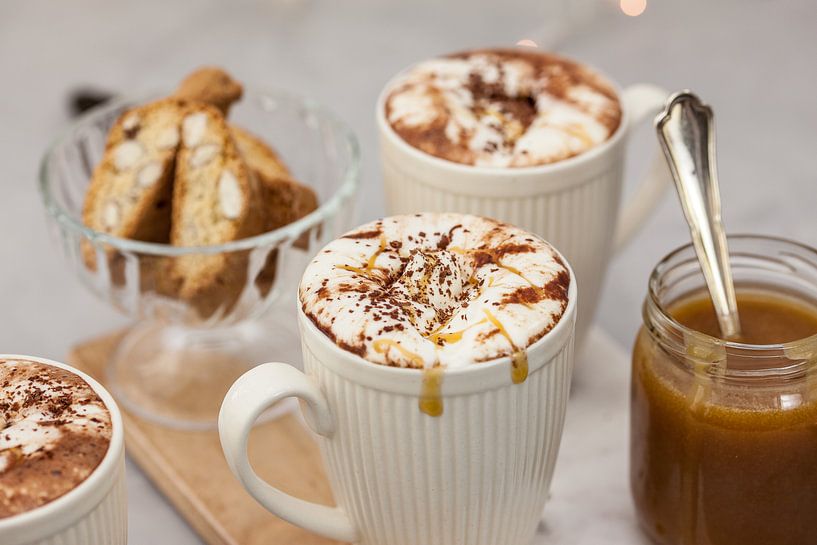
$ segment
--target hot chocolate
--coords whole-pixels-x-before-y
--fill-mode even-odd
[[[511,355],[514,382],[522,382],[527,375],[525,349],[553,328],[566,310],[570,275],[567,267],[549,243],[516,227],[483,217],[455,214],[420,214],[390,217],[364,225],[327,245],[306,269],[300,288],[301,307],[311,321],[340,347],[376,364],[429,370],[438,367],[457,368]],[[427,375],[428,390],[433,390],[440,377]]]
[[[546,241],[511,225],[472,215],[428,213],[388,217],[359,227],[324,247],[305,270],[300,287],[298,321],[303,351],[303,372],[285,363],[260,364],[238,379],[226,396],[219,417],[220,439],[228,465],[258,502],[277,516],[336,541],[364,545],[495,545],[531,543],[540,521],[557,455],[571,379],[577,290],[570,267]],[[247,433],[258,416],[284,398],[298,397],[306,411],[306,422],[316,434],[338,507],[313,504],[293,497],[263,481],[252,469],[247,450]]]
[[[539,52],[507,49],[487,49],[455,54],[419,63],[400,75],[386,92],[385,116],[394,131],[406,142],[424,152],[454,162],[479,166],[518,167],[548,164],[580,154],[607,140],[617,129],[621,120],[621,106],[613,86],[602,77],[588,68],[564,58]]]
[[[103,401],[82,378],[66,370],[39,362],[23,360],[0,360],[0,518],[12,516],[46,504],[67,493],[85,480],[104,458],[111,440],[112,426],[110,414]]]

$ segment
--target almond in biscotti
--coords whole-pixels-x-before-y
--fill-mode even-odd
[[[259,195],[258,183],[239,153],[226,122],[218,109],[204,104],[190,104],[182,121],[181,141],[177,155],[173,196],[171,242],[175,246],[213,246],[260,234],[264,229],[263,210],[257,206]],[[175,258],[171,266],[171,279],[180,298],[190,302],[202,317],[207,317],[219,310],[228,311],[236,301],[246,283],[248,258],[245,252],[210,254],[193,254]]]
[[[110,130],[103,158],[94,170],[83,207],[83,223],[91,229],[121,238],[153,242],[169,242],[171,212],[170,203],[179,130],[185,106],[177,100],[165,99],[132,109],[121,116]],[[96,270],[96,256],[90,244],[84,243],[82,249],[85,262],[92,269]]]
[[[188,75],[180,84],[173,96],[186,101],[209,104],[220,109],[226,118],[231,106],[243,96],[243,89],[240,83],[235,80],[225,71],[218,67],[209,66],[200,68]],[[288,174],[288,170],[276,152],[264,141],[246,130],[236,126],[231,126],[232,135],[243,157],[253,171],[259,171],[268,176],[276,176]]]

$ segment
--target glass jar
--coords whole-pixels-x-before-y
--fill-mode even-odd
[[[631,486],[639,521],[651,538],[660,545],[805,545],[817,542],[817,335],[785,344],[757,345],[728,342],[692,330],[679,323],[666,311],[673,303],[705,289],[705,282],[690,244],[668,255],[653,271],[643,309],[643,324],[635,343],[632,366],[631,415]],[[760,236],[737,236],[728,238],[736,289],[751,288],[817,303],[817,250],[790,241]]]

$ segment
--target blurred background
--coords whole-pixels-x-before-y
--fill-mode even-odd
[[[0,4],[0,185],[0,294],[4,306],[0,332],[0,351],[64,358],[71,344],[127,324],[105,303],[94,299],[67,270],[45,228],[44,213],[35,187],[40,156],[70,120],[67,97],[81,87],[128,94],[171,88],[185,73],[202,64],[219,64],[250,86],[274,87],[309,96],[333,109],[355,129],[362,145],[364,166],[359,220],[380,216],[383,210],[373,106],[379,91],[391,75],[415,61],[449,51],[487,45],[512,45],[527,39],[542,48],[561,52],[599,68],[623,87],[636,82],[652,82],[673,90],[690,87],[715,108],[717,122],[720,178],[725,220],[729,231],[775,234],[817,246],[817,165],[814,148],[817,141],[817,68],[813,62],[817,49],[817,4],[812,0],[621,0],[507,0],[502,2],[358,0],[258,0],[175,2],[152,0],[124,3],[97,0],[49,1],[3,0]],[[640,322],[640,307],[651,267],[666,253],[689,239],[675,193],[668,193],[642,233],[612,262],[596,323],[628,349]],[[194,535],[132,466],[129,477],[132,543],[200,543]],[[652,129],[644,127],[633,136],[628,178],[637,179],[656,147]]]

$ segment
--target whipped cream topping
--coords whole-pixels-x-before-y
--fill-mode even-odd
[[[112,429],[110,414],[103,402],[87,383],[79,377],[63,369],[33,361],[13,360],[0,360],[0,478],[7,471],[20,466],[23,461],[45,456],[57,449],[66,436],[79,434],[83,436],[110,440]],[[34,475],[39,480],[43,479],[43,475]],[[0,506],[3,499],[0,493]]]
[[[566,59],[542,53],[519,50],[478,50],[425,61],[412,67],[398,77],[388,92],[385,107],[387,120],[399,136],[414,147],[436,156],[456,162],[481,166],[518,167],[545,164],[575,156],[607,140],[619,128],[621,107],[613,87],[600,76],[587,68]]]
[[[411,368],[432,368],[439,365],[454,368],[515,354],[542,337],[556,325],[567,307],[570,273],[556,251],[544,240],[520,229],[488,218],[457,214],[418,214],[389,217],[364,225],[327,245],[306,268],[299,291],[302,309],[315,325],[339,346],[374,363]]]

